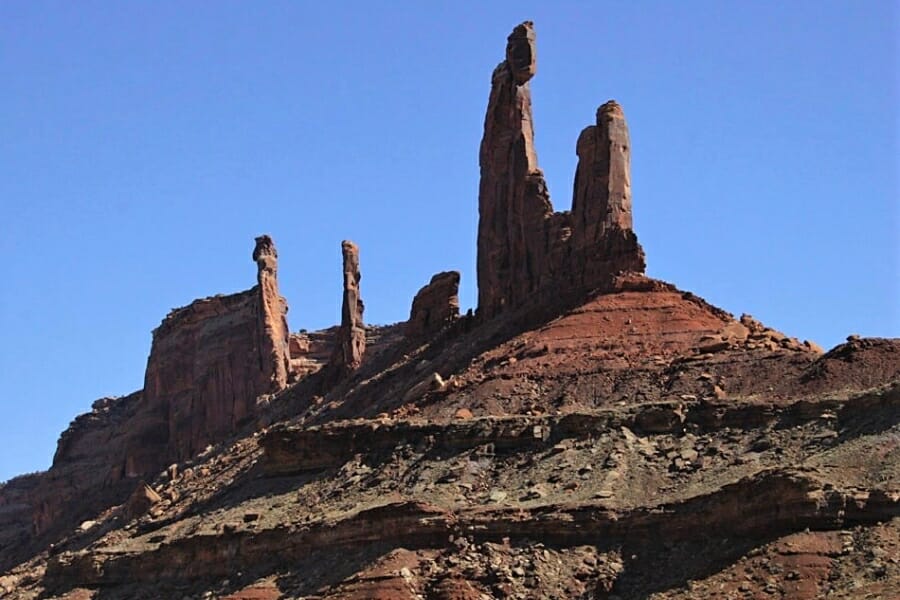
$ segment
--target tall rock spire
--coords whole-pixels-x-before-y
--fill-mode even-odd
[[[576,149],[579,160],[576,171],[572,207],[573,230],[572,251],[576,264],[572,265],[581,286],[590,289],[605,286],[610,275],[620,271],[644,272],[645,267],[644,254],[633,231],[630,171],[630,145],[629,134],[622,107],[613,99],[598,107],[595,125],[585,128],[579,136]]]
[[[519,299],[534,290],[537,272],[544,258],[541,246],[529,242],[534,238],[542,236],[543,220],[553,211],[543,174],[538,166],[535,149],[529,81],[536,73],[536,49],[533,23],[526,21],[515,28],[507,39],[506,58],[494,71],[480,152],[481,180],[479,190],[478,273],[479,311],[490,317],[517,303]]]
[[[342,317],[337,341],[331,363],[341,372],[353,371],[361,365],[365,348],[365,328],[363,320],[364,305],[361,299],[359,286],[361,278],[359,267],[359,251],[357,245],[346,239],[342,243],[343,277]]]
[[[572,294],[581,295],[610,288],[617,274],[624,271],[644,272],[644,255],[632,230],[628,132],[620,106],[612,101],[598,109],[597,124],[584,130],[577,146],[579,161],[572,212],[554,213],[542,171],[537,164],[529,82],[536,72],[536,50],[533,24],[527,21],[517,26],[507,38],[506,59],[494,70],[480,151],[480,167],[478,249],[478,314],[487,318],[520,306]]]
[[[265,235],[255,238],[256,243],[252,256],[257,265],[258,271],[257,276],[259,300],[258,323],[260,354],[260,363],[263,367],[260,389],[272,393],[285,388],[287,383],[289,368],[289,332],[286,316],[287,309],[285,300],[279,293],[277,277],[277,252],[270,236]]]
[[[608,228],[632,229],[630,166],[630,145],[628,129],[622,108],[616,101],[610,100],[597,109],[597,123],[584,129],[579,137],[576,150],[579,160],[576,172],[572,210],[575,220],[575,236],[596,242]]]

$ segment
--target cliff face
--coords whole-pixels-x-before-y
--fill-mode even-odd
[[[128,438],[129,428],[134,424],[141,398],[140,391],[120,398],[103,398],[93,403],[91,412],[78,416],[60,438],[51,469],[19,478],[0,486],[0,568],[6,568],[57,539],[79,523],[122,501],[130,493],[133,483],[126,479],[122,470],[122,459]]]
[[[264,236],[257,238],[253,256],[258,268],[257,286],[236,294],[210,297],[171,312],[155,330],[143,390],[122,398],[97,400],[89,413],[78,417],[61,436],[50,471],[36,475],[27,492],[7,501],[14,507],[15,524],[8,531],[21,530],[8,545],[11,555],[58,535],[61,531],[129,497],[140,478],[152,477],[169,464],[190,459],[205,448],[226,438],[255,418],[257,397],[283,391],[291,371],[286,301],[279,294],[277,280],[277,255],[271,238]]]
[[[529,82],[536,72],[535,34],[531,21],[517,26],[507,40],[506,59],[494,70],[480,153],[481,178],[479,192],[478,265],[479,313],[487,317],[527,304],[558,300],[561,294],[582,297],[587,293],[612,289],[615,276],[624,272],[644,273],[644,254],[632,229],[630,174],[630,144],[623,111],[613,100],[598,108],[596,124],[583,130],[577,142],[578,164],[571,212],[554,213],[534,145],[534,130]]]
[[[237,425],[252,416],[256,396],[271,389],[269,375],[261,367],[264,351],[260,344],[260,315],[257,289],[242,293],[199,300],[170,314],[155,333],[145,378],[144,393],[147,410],[164,421],[168,460],[176,461],[187,459],[213,441],[233,431]],[[129,455],[126,471],[129,476],[138,476],[161,466],[158,462],[148,464],[132,451]]]
[[[144,384],[144,409],[148,416],[147,425],[130,447],[126,457],[125,471],[127,476],[136,477],[151,473],[161,468],[160,458],[170,462],[188,459],[208,445],[227,437],[254,416],[256,400],[260,395],[276,393],[286,386],[290,367],[289,338],[286,301],[279,294],[277,280],[277,253],[270,237],[257,237],[253,258],[258,267],[257,286],[241,293],[198,300],[169,314],[154,333]],[[161,455],[157,449],[162,439],[167,451]]]

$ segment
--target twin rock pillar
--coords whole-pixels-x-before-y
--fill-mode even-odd
[[[584,129],[577,144],[578,162],[572,211],[555,214],[535,149],[529,80],[536,74],[536,40],[532,22],[525,22],[516,27],[507,39],[506,58],[494,71],[480,152],[478,255],[478,313],[488,318],[530,302],[567,293],[582,294],[611,288],[615,275],[627,271],[642,273],[645,267],[644,254],[632,230],[628,132],[621,106],[611,101],[599,107],[596,124]]]

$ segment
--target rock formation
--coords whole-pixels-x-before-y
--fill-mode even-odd
[[[406,330],[406,335],[411,338],[418,338],[432,335],[459,317],[459,302],[458,293],[460,278],[460,273],[456,271],[440,272],[433,276],[428,284],[419,290],[413,300],[409,319]]]
[[[290,356],[290,371],[293,378],[300,379],[318,371],[329,363],[334,350],[335,340],[339,327],[333,327],[323,331],[291,333],[289,342]]]
[[[331,363],[335,370],[341,372],[347,372],[357,369],[361,364],[366,345],[366,334],[363,319],[364,305],[361,298],[359,285],[361,277],[359,267],[359,249],[352,241],[344,240],[342,244],[343,274],[343,292],[341,324]]]
[[[573,221],[571,242],[570,275],[576,288],[587,290],[608,288],[612,276],[624,271],[643,273],[645,268],[644,254],[632,229],[631,185],[630,180],[630,145],[628,129],[621,106],[611,99],[597,110],[596,124],[583,130],[577,141],[578,165],[576,171],[571,216]]]
[[[257,280],[257,290],[259,306],[258,315],[259,346],[260,350],[260,376],[259,389],[272,393],[278,392],[286,386],[290,367],[289,330],[286,318],[287,308],[285,299],[279,293],[277,277],[277,252],[270,236],[265,235],[255,238],[256,245],[252,256],[258,267]]]
[[[546,183],[536,159],[529,81],[536,72],[535,36],[532,22],[524,22],[515,28],[507,41],[506,58],[494,71],[480,152],[481,180],[479,190],[478,271],[479,313],[488,317],[542,298],[568,293],[578,294],[611,288],[614,276],[623,271],[644,272],[644,255],[632,230],[628,133],[621,108],[614,102],[605,103],[598,111],[597,124],[583,131],[576,148],[579,158],[572,212],[554,213]]]
[[[145,376],[144,401],[150,418],[126,456],[125,475],[139,476],[160,468],[160,460],[171,461],[189,458],[210,444],[225,438],[253,417],[257,396],[278,392],[286,386],[289,366],[289,343],[285,301],[277,290],[277,253],[269,236],[260,236],[256,241],[253,257],[258,267],[258,285],[244,292],[201,299],[171,312],[155,331]],[[161,443],[168,450],[161,455],[158,447]]]
[[[172,312],[155,331],[143,391],[97,401],[61,435],[51,470],[0,483],[0,595],[4,598],[301,598],[664,598],[671,600],[713,597],[817,598],[896,597],[900,582],[900,444],[900,340],[852,337],[827,353],[767,327],[747,314],[739,319],[672,285],[645,277],[642,251],[631,229],[628,131],[619,105],[607,102],[580,137],[572,212],[553,213],[533,150],[528,82],[535,72],[534,29],[525,22],[509,36],[506,60],[496,70],[482,148],[479,242],[479,304],[485,316],[542,303],[511,318],[468,319],[436,336],[458,313],[458,272],[438,273],[415,297],[408,323],[364,328],[357,246],[343,242],[343,315],[339,327],[289,335],[271,238],[257,238],[258,286],[242,293],[201,299]],[[272,402],[256,402],[256,396],[280,391],[296,380]],[[330,385],[362,364],[366,365],[344,385]],[[297,382],[324,365],[327,373]],[[204,445],[228,439],[212,453]]]
[[[536,52],[534,31],[531,22],[525,22],[514,29],[507,42],[507,59],[494,70],[480,153],[481,179],[479,189],[478,271],[479,311],[490,316],[520,301],[535,288],[541,274],[537,272],[544,260],[544,247],[533,242],[543,239],[544,222],[553,211],[543,176],[538,166],[534,145],[529,81],[536,71]]]

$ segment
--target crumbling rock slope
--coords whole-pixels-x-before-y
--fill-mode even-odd
[[[99,400],[62,434],[51,470],[17,478],[0,486],[0,597],[31,599],[206,598],[251,599],[309,598],[481,600],[491,598],[759,598],[900,598],[900,340],[852,337],[829,352],[771,329],[747,314],[738,318],[675,286],[644,275],[644,254],[633,231],[627,126],[620,105],[607,101],[580,136],[572,211],[554,213],[536,159],[528,82],[536,73],[535,28],[528,22],[514,28],[492,82],[481,152],[477,311],[459,315],[459,272],[440,272],[413,298],[409,322],[382,327],[364,325],[359,250],[351,241],[342,244],[342,322],[325,331],[290,333],[278,289],[275,247],[267,235],[256,239],[257,285],[244,293],[201,299],[171,313],[154,333],[144,389],[122,398]]]

